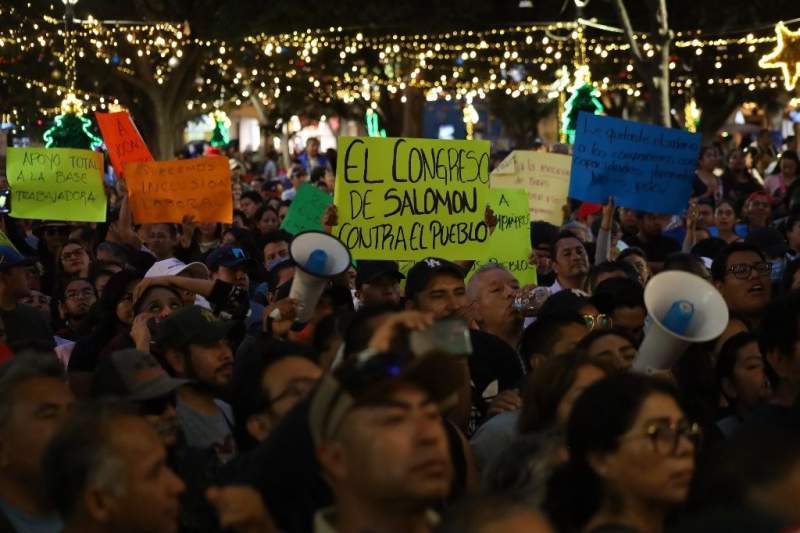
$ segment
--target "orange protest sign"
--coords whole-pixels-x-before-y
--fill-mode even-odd
[[[155,162],[126,163],[124,170],[135,223],[181,222],[185,215],[194,215],[196,223],[214,222],[231,223],[233,210],[231,176],[228,159],[224,157],[201,157],[201,158]]]
[[[114,170],[118,175],[122,175],[125,163],[154,161],[151,154],[128,112],[103,113],[97,112],[95,116],[105,143],[108,149],[108,153]]]

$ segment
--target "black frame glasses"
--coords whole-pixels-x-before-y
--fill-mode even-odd
[[[769,262],[763,261],[751,264],[745,263],[739,263],[728,266],[725,273],[733,275],[736,279],[743,280],[749,279],[754,269],[760,276],[764,277],[768,276],[772,270],[772,266]]]

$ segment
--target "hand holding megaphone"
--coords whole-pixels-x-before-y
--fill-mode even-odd
[[[296,322],[303,324],[308,322],[312,317],[317,304],[331,278],[338,276],[348,269],[352,261],[349,250],[341,241],[329,234],[317,231],[300,232],[293,240],[289,250],[291,258],[297,267],[290,291],[289,298],[297,301],[297,313]]]

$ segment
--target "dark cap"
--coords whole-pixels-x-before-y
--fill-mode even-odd
[[[358,262],[356,278],[356,288],[360,288],[365,283],[369,283],[383,276],[389,276],[399,281],[406,278],[399,270],[397,261],[371,260],[363,260]]]
[[[184,347],[193,344],[202,346],[215,344],[225,339],[233,325],[232,321],[220,319],[207,309],[195,305],[184,307],[173,313],[159,324],[156,342],[161,349]]]
[[[789,251],[788,246],[780,232],[773,228],[766,227],[755,229],[749,232],[745,241],[758,247],[764,252],[767,257],[776,258],[784,256]]]
[[[309,425],[314,442],[318,446],[336,436],[347,413],[354,407],[379,403],[393,390],[392,386],[400,381],[414,383],[429,394],[431,399],[443,408],[452,404],[461,385],[462,375],[458,370],[459,357],[437,353],[418,357],[385,352],[376,354],[368,350],[347,360],[332,373],[325,374],[314,392],[310,404]]]
[[[101,359],[93,378],[91,390],[94,397],[111,396],[116,396],[136,401],[158,398],[169,394],[188,382],[188,380],[172,378],[151,354],[132,349],[116,351],[109,356]]]
[[[226,246],[221,246],[210,253],[206,260],[206,264],[210,270],[216,270],[221,266],[231,268],[242,266],[249,268],[255,268],[257,265],[255,261],[247,256],[247,254],[240,247]]]
[[[413,266],[407,273],[405,291],[407,298],[412,298],[425,289],[429,282],[435,275],[445,273],[463,279],[465,274],[462,269],[452,262],[438,258],[426,258]]]
[[[0,245],[0,272],[3,272],[11,268],[18,266],[27,266],[32,264],[32,261],[21,255],[13,246],[7,245]]]

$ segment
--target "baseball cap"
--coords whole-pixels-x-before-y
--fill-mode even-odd
[[[462,279],[464,278],[464,273],[462,269],[452,262],[438,258],[426,258],[413,266],[407,273],[405,291],[407,298],[412,298],[418,293],[424,290],[427,285],[434,276],[441,273],[451,274]]]
[[[763,200],[771,202],[771,198],[766,192],[762,191],[757,191],[750,194],[747,198],[746,202],[750,202],[756,200]]]
[[[773,228],[766,227],[755,229],[749,232],[745,241],[758,247],[769,257],[775,258],[784,256],[789,250],[787,245],[783,237],[779,231]]]
[[[230,246],[221,246],[210,253],[206,260],[206,264],[210,270],[216,270],[221,266],[232,268],[243,266],[254,269],[257,265],[255,261],[247,256],[242,248]]]
[[[214,344],[226,338],[233,325],[232,321],[221,319],[205,308],[194,305],[184,307],[173,313],[159,324],[158,332],[156,336],[156,343],[163,349],[177,347],[183,347],[191,344],[200,345],[209,345]]]
[[[209,279],[209,270],[203,263],[195,262],[187,264],[175,258],[170,258],[164,260],[155,262],[152,266],[145,274],[144,278],[149,278],[167,276],[181,276],[199,279]]]
[[[399,270],[397,261],[371,260],[363,260],[358,263],[356,278],[356,287],[359,288],[365,283],[369,283],[383,276],[390,276],[399,281],[406,278]]]
[[[96,397],[105,396],[118,396],[133,400],[147,400],[162,397],[176,390],[190,380],[178,379],[169,376],[153,355],[134,349],[127,349],[114,352],[107,357],[102,358],[94,374],[91,388],[92,396]]]
[[[342,363],[334,372],[324,375],[311,397],[309,416],[309,425],[313,440],[317,446],[336,436],[344,419],[350,410],[356,407],[381,403],[392,390],[392,385],[401,382],[414,383],[429,394],[431,399],[443,408],[451,406],[461,385],[462,375],[457,369],[459,359],[452,355],[433,353],[420,356],[390,352],[377,353],[367,350]]]
[[[33,263],[32,261],[26,258],[17,251],[13,246],[5,245],[0,245],[0,273],[16,266],[27,266]]]

